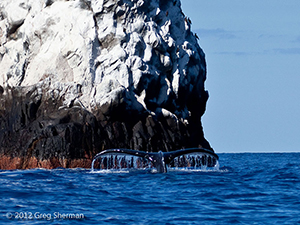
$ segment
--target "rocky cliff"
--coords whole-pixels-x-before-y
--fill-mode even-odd
[[[204,87],[206,76],[206,67],[204,54],[191,30],[191,21],[183,14],[179,0],[1,0],[0,5],[0,107],[0,169],[75,167],[90,167],[93,156],[105,148],[129,148],[147,151],[168,151],[188,147],[210,147],[203,134],[201,122],[201,117],[204,113],[208,94]]]

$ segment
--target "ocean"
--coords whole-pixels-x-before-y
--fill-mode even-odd
[[[300,153],[249,153],[227,154],[219,154],[219,169],[211,170],[173,170],[166,173],[155,173],[147,171],[92,171],[88,169],[59,169],[49,170],[41,169],[0,171],[0,224],[145,224],[300,224]]]

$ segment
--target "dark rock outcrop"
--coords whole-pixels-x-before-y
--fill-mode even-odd
[[[92,113],[79,106],[65,107],[57,109],[58,101],[48,96],[39,93],[36,87],[28,88],[15,87],[13,88],[1,88],[0,101],[1,105],[0,116],[0,141],[1,145],[0,152],[0,169],[22,169],[42,167],[45,168],[52,168],[63,167],[67,168],[82,167],[89,168],[94,155],[102,150],[110,148],[128,148],[147,151],[156,151],[160,150],[167,151],[178,149],[185,147],[202,146],[206,148],[210,148],[208,142],[204,139],[200,120],[195,121],[191,118],[190,123],[187,124],[171,116],[164,116],[162,113],[159,117],[145,112],[139,114],[116,108],[112,118],[108,120],[102,120]]]

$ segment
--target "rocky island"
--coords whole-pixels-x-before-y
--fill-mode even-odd
[[[152,152],[160,150],[165,151],[198,146],[212,149],[203,134],[201,117],[205,111],[208,94],[204,86],[206,75],[206,65],[204,53],[198,44],[196,35],[191,31],[191,20],[182,13],[180,0],[2,0],[0,7],[0,169],[55,168],[59,167],[70,168],[79,167],[90,168],[93,157],[102,150],[110,148],[127,148]]]

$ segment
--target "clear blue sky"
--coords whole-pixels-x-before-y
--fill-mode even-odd
[[[236,0],[181,0],[183,12],[192,19],[192,31],[199,35],[199,44],[206,54],[207,72],[206,88],[210,94],[205,115],[202,117],[205,136],[217,153],[232,152],[300,152],[300,0],[265,0],[261,1],[257,0],[248,1]]]

